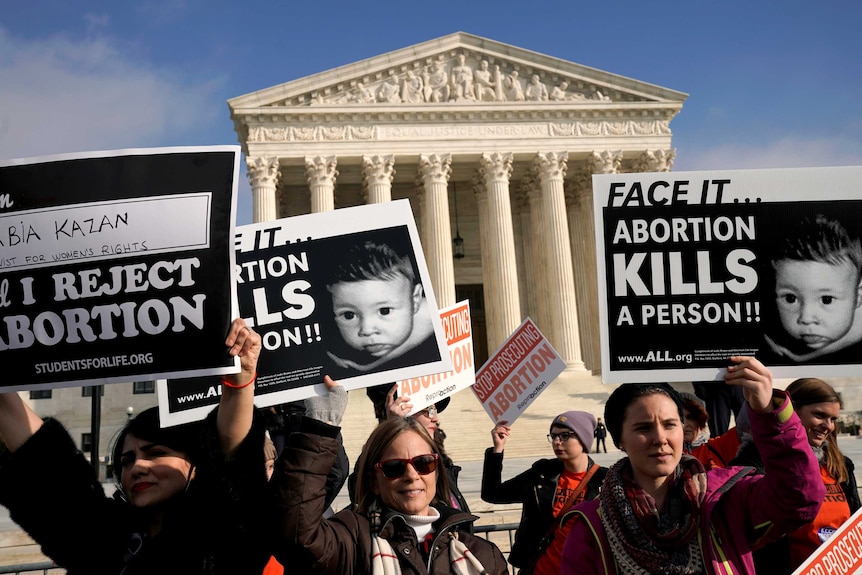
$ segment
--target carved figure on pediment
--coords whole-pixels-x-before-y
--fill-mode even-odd
[[[593,98],[596,100],[601,101],[611,101],[611,98],[602,94],[602,92],[598,90],[595,90]]]
[[[372,103],[376,101],[375,95],[372,89],[365,84],[365,82],[359,81],[356,86],[356,92],[352,96],[352,101],[358,103]]]
[[[384,83],[380,87],[377,94],[377,98],[378,102],[387,103],[401,103],[400,88],[397,79],[394,75],[390,75]]]
[[[424,102],[425,100],[423,79],[415,74],[412,70],[409,70],[405,78],[402,83],[401,90],[401,101],[408,103],[417,103]]]
[[[444,102],[448,101],[450,92],[448,75],[442,61],[436,61],[430,74],[423,75],[425,87],[425,99],[429,102]]]
[[[465,63],[466,58],[464,54],[458,54],[458,65],[454,66],[451,71],[451,80],[452,90],[449,96],[454,100],[471,100],[475,99],[473,89],[473,69]]]
[[[527,86],[524,93],[526,100],[533,101],[547,101],[549,97],[547,87],[540,81],[540,77],[535,74],[531,76],[531,81]]]
[[[476,100],[481,101],[495,101],[499,99],[497,94],[501,94],[500,71],[499,66],[495,66],[493,77],[491,72],[488,68],[489,65],[487,61],[481,60],[479,69],[474,72],[474,95]]]
[[[551,90],[549,95],[549,99],[553,101],[564,101],[570,98],[567,92],[568,84],[566,81],[562,81],[559,85],[555,87]]]
[[[508,101],[525,101],[525,96],[519,77],[518,71],[514,70],[502,79],[503,94]]]

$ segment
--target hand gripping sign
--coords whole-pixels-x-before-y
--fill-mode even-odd
[[[506,421],[511,425],[552,381],[565,370],[566,364],[529,317],[528,317],[480,369],[477,373],[476,382],[472,387],[473,391],[494,423]]]

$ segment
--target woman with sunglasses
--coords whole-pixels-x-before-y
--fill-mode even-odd
[[[338,428],[316,420],[304,419],[299,433],[291,435],[271,481],[276,539],[273,548],[276,558],[295,572],[340,575],[376,575],[406,573],[437,575],[478,575],[482,573],[501,575],[508,572],[505,559],[493,543],[471,534],[464,528],[478,518],[450,507],[446,474],[441,472],[439,450],[425,428],[413,418],[389,417],[378,425],[367,440],[357,463],[356,505],[327,519],[323,519],[325,478],[336,454]],[[327,377],[327,386],[336,385]]]
[[[450,496],[449,505],[454,508],[470,513],[469,506],[458,485],[458,477],[462,468],[454,463],[453,459],[447,453],[444,446],[446,434],[439,425],[439,413],[446,409],[451,401],[451,397],[446,397],[433,404],[410,415],[426,428],[430,436],[434,439],[441,457],[441,462],[447,476]],[[386,398],[386,417],[402,417],[413,410],[413,406],[409,396],[397,396],[398,384],[393,384]]]
[[[505,421],[498,423],[491,432],[493,447],[486,450],[482,477],[481,496],[484,501],[496,504],[522,503],[522,516],[508,560],[524,574],[547,575],[559,573],[560,560],[563,546],[570,524],[567,520],[571,508],[579,502],[596,498],[607,469],[596,464],[589,455],[597,423],[593,415],[583,411],[569,411],[559,415],[552,420],[547,437],[556,456],[552,459],[540,459],[524,472],[504,482],[502,476],[504,449],[511,430]]]
[[[41,545],[44,553],[71,575],[170,575],[259,575],[269,555],[262,534],[262,510],[266,479],[263,454],[263,422],[254,416],[254,383],[261,340],[240,318],[232,323],[226,341],[229,355],[240,357],[241,372],[224,377],[219,407],[202,423],[160,428],[157,407],[145,411],[130,421],[121,432],[112,454],[118,493],[112,498],[107,497],[91,466],[58,420],[39,418],[15,392],[0,393],[0,433],[9,451],[0,458],[0,503],[9,508],[11,517]]]

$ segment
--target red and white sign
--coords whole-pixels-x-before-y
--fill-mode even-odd
[[[528,317],[480,369],[476,375],[476,382],[471,388],[494,423],[505,421],[510,425],[514,422],[551,382],[565,370],[566,364],[529,317]]]
[[[445,309],[440,310],[440,316],[454,370],[426,376],[407,379],[398,382],[398,397],[409,396],[413,407],[409,415],[411,415],[475,383],[475,371],[469,301],[465,300]]]
[[[852,516],[795,571],[792,575],[850,575],[862,573],[862,508]]]

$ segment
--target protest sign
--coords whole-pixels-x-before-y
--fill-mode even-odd
[[[349,390],[452,369],[438,309],[408,200],[358,206],[238,227],[236,237],[236,277],[240,316],[261,335],[263,347],[259,361],[255,404],[260,407],[285,403],[327,393],[322,379],[328,374]],[[200,419],[218,402],[220,380],[209,378],[158,382],[162,420],[170,424]]]
[[[602,379],[607,383],[719,379],[733,355],[755,355],[771,368],[776,377],[857,376],[862,358],[862,304],[860,285],[862,221],[862,167],[593,175],[602,347]]]
[[[140,149],[63,155],[4,162],[0,164],[0,346],[7,372],[1,384],[8,389],[30,389],[123,382],[164,377],[235,373],[240,368],[223,344],[236,305],[231,275],[234,261],[230,240],[233,236],[239,154],[238,146],[212,147]]]
[[[862,509],[855,512],[841,527],[824,542],[817,549],[798,569],[794,571],[792,575],[853,575],[862,573]]]
[[[398,381],[398,396],[410,396],[413,407],[409,416],[475,383],[475,373],[469,301],[465,300],[445,309],[440,310],[440,318],[445,333],[449,354],[454,368],[450,371]]]
[[[505,421],[510,425],[514,422],[550,383],[565,370],[566,364],[529,317],[528,317],[478,371],[472,390],[494,423]]]

